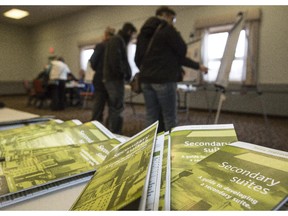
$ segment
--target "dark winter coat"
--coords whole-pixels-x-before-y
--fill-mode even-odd
[[[103,66],[105,47],[106,41],[105,41],[101,43],[100,43],[95,46],[94,51],[90,59],[91,67],[95,72],[93,79],[94,90],[95,89],[100,89],[98,90],[105,89],[104,85],[102,81],[103,77]]]
[[[106,81],[126,80],[126,81],[130,80],[131,76],[131,69],[128,61],[127,54],[127,45],[124,40],[120,32],[119,34],[110,38],[106,45],[104,57],[103,76],[104,83]]]
[[[179,32],[171,25],[170,26],[167,22],[156,17],[150,17],[144,24],[137,39],[137,45],[135,57],[135,62],[139,69],[140,67],[140,78],[143,83],[158,83],[175,82],[179,81],[179,77],[183,71],[181,66],[186,66],[191,67],[195,69],[199,69],[199,64],[190,59],[186,58],[187,47]],[[161,28],[155,35],[150,49],[146,55],[145,53],[147,48],[150,40],[158,26],[161,24]]]

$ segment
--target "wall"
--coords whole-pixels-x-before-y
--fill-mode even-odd
[[[22,80],[27,78],[26,77],[31,71],[31,53],[32,55],[31,39],[29,29],[21,27],[7,25],[0,23],[0,48],[1,52],[0,56],[0,63],[1,67],[0,72],[0,95],[7,94],[7,92],[16,94],[22,92],[23,90]]]
[[[100,40],[106,27],[109,26],[116,28],[117,30],[121,28],[124,22],[131,21],[139,29],[149,14],[153,14],[155,7],[143,7],[145,8],[128,6],[127,7],[121,6],[116,7],[93,6],[84,12],[58,20],[51,22],[33,29],[33,41],[35,46],[33,58],[36,63],[34,66],[34,70],[35,70],[45,63],[49,54],[48,51],[50,46],[55,48],[55,54],[63,56],[73,73],[77,75],[80,65],[79,57],[80,51],[79,46],[91,43],[93,44]]]
[[[288,77],[287,73],[288,65],[287,57],[288,47],[287,39],[288,31],[288,25],[286,24],[288,21],[288,6],[269,7],[262,7],[263,12],[263,16],[260,35],[260,44],[259,75],[259,79],[260,83],[284,84],[288,84]]]
[[[6,60],[1,60],[2,69],[0,81],[7,80],[19,80],[25,77],[34,77],[43,67],[47,62],[50,47],[55,47],[55,54],[63,56],[74,74],[77,75],[80,65],[80,45],[99,42],[106,26],[111,26],[117,29],[121,28],[124,22],[131,21],[139,29],[147,18],[155,13],[156,6],[91,6],[89,9],[72,15],[37,26],[32,29],[23,29],[15,27],[0,26],[0,33],[8,31],[9,35],[5,36],[6,43],[0,41],[1,48],[9,49],[13,47],[5,56]],[[266,86],[274,88],[273,93],[265,94],[263,98],[269,114],[288,116],[287,93],[288,77],[287,72],[288,64],[287,57],[288,43],[286,43],[286,39],[288,31],[288,6],[191,6],[171,6],[177,13],[177,18],[176,27],[181,33],[186,42],[190,41],[189,34],[194,31],[194,21],[202,17],[214,16],[219,14],[235,12],[235,14],[240,10],[252,8],[261,8],[262,12],[262,16],[259,45],[259,72],[258,76],[260,85]],[[254,103],[253,96],[245,95],[240,97],[232,97],[224,103],[223,110],[262,113],[258,105]],[[191,100],[190,107],[201,108],[205,108],[205,102],[202,96],[202,92],[190,94]],[[17,56],[21,64],[13,65],[12,60]],[[239,103],[247,105],[239,107]],[[269,103],[272,97],[274,103]],[[284,93],[276,93],[284,90]],[[143,102],[143,100],[137,100],[137,102]]]
[[[29,30],[25,28],[14,26],[8,26],[0,23],[0,32],[1,38],[0,42],[1,54],[0,62],[1,68],[1,80],[6,81],[17,80],[25,78],[26,73],[23,73],[23,71],[27,72],[30,68],[32,50]]]

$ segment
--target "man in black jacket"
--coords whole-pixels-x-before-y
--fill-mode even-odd
[[[104,56],[105,48],[106,44],[111,37],[115,35],[115,29],[108,27],[107,27],[104,34],[104,38],[102,42],[97,44],[94,49],[94,51],[90,59],[91,68],[95,71],[95,73],[93,79],[94,93],[93,100],[92,119],[90,120],[96,120],[103,123],[103,113],[105,106],[105,105],[108,100],[108,94],[102,80],[103,78],[103,70]]]
[[[122,132],[123,119],[121,115],[124,109],[124,87],[125,81],[130,81],[131,77],[131,69],[128,61],[127,54],[127,46],[131,39],[134,33],[136,33],[136,29],[133,24],[129,23],[125,23],[120,31],[107,42],[105,49],[104,59],[103,76],[103,81],[109,97],[108,102],[109,111],[108,112],[108,127],[112,132],[117,134],[121,134]]]
[[[135,57],[135,62],[140,70],[140,79],[146,107],[146,114],[147,124],[149,125],[158,120],[159,120],[159,125],[158,132],[169,130],[177,125],[177,107],[176,103],[177,99],[177,82],[183,71],[181,66],[186,66],[206,72],[209,69],[190,59],[186,58],[187,47],[179,32],[174,28],[173,24],[176,19],[176,13],[168,7],[160,7],[156,12],[156,16],[148,19],[141,28],[140,33],[137,39],[137,47]],[[149,46],[149,42],[153,36],[153,42]]]

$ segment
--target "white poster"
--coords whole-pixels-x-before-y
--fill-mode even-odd
[[[229,34],[225,48],[218,73],[218,75],[216,79],[215,86],[221,87],[225,89],[228,85],[229,81],[229,77],[231,69],[231,68],[235,55],[236,48],[240,33],[243,27],[245,20],[244,15],[238,15],[235,23],[231,30],[230,30]]]

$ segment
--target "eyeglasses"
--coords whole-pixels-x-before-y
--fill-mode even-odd
[[[172,20],[173,23],[176,23],[176,18],[175,16]]]

